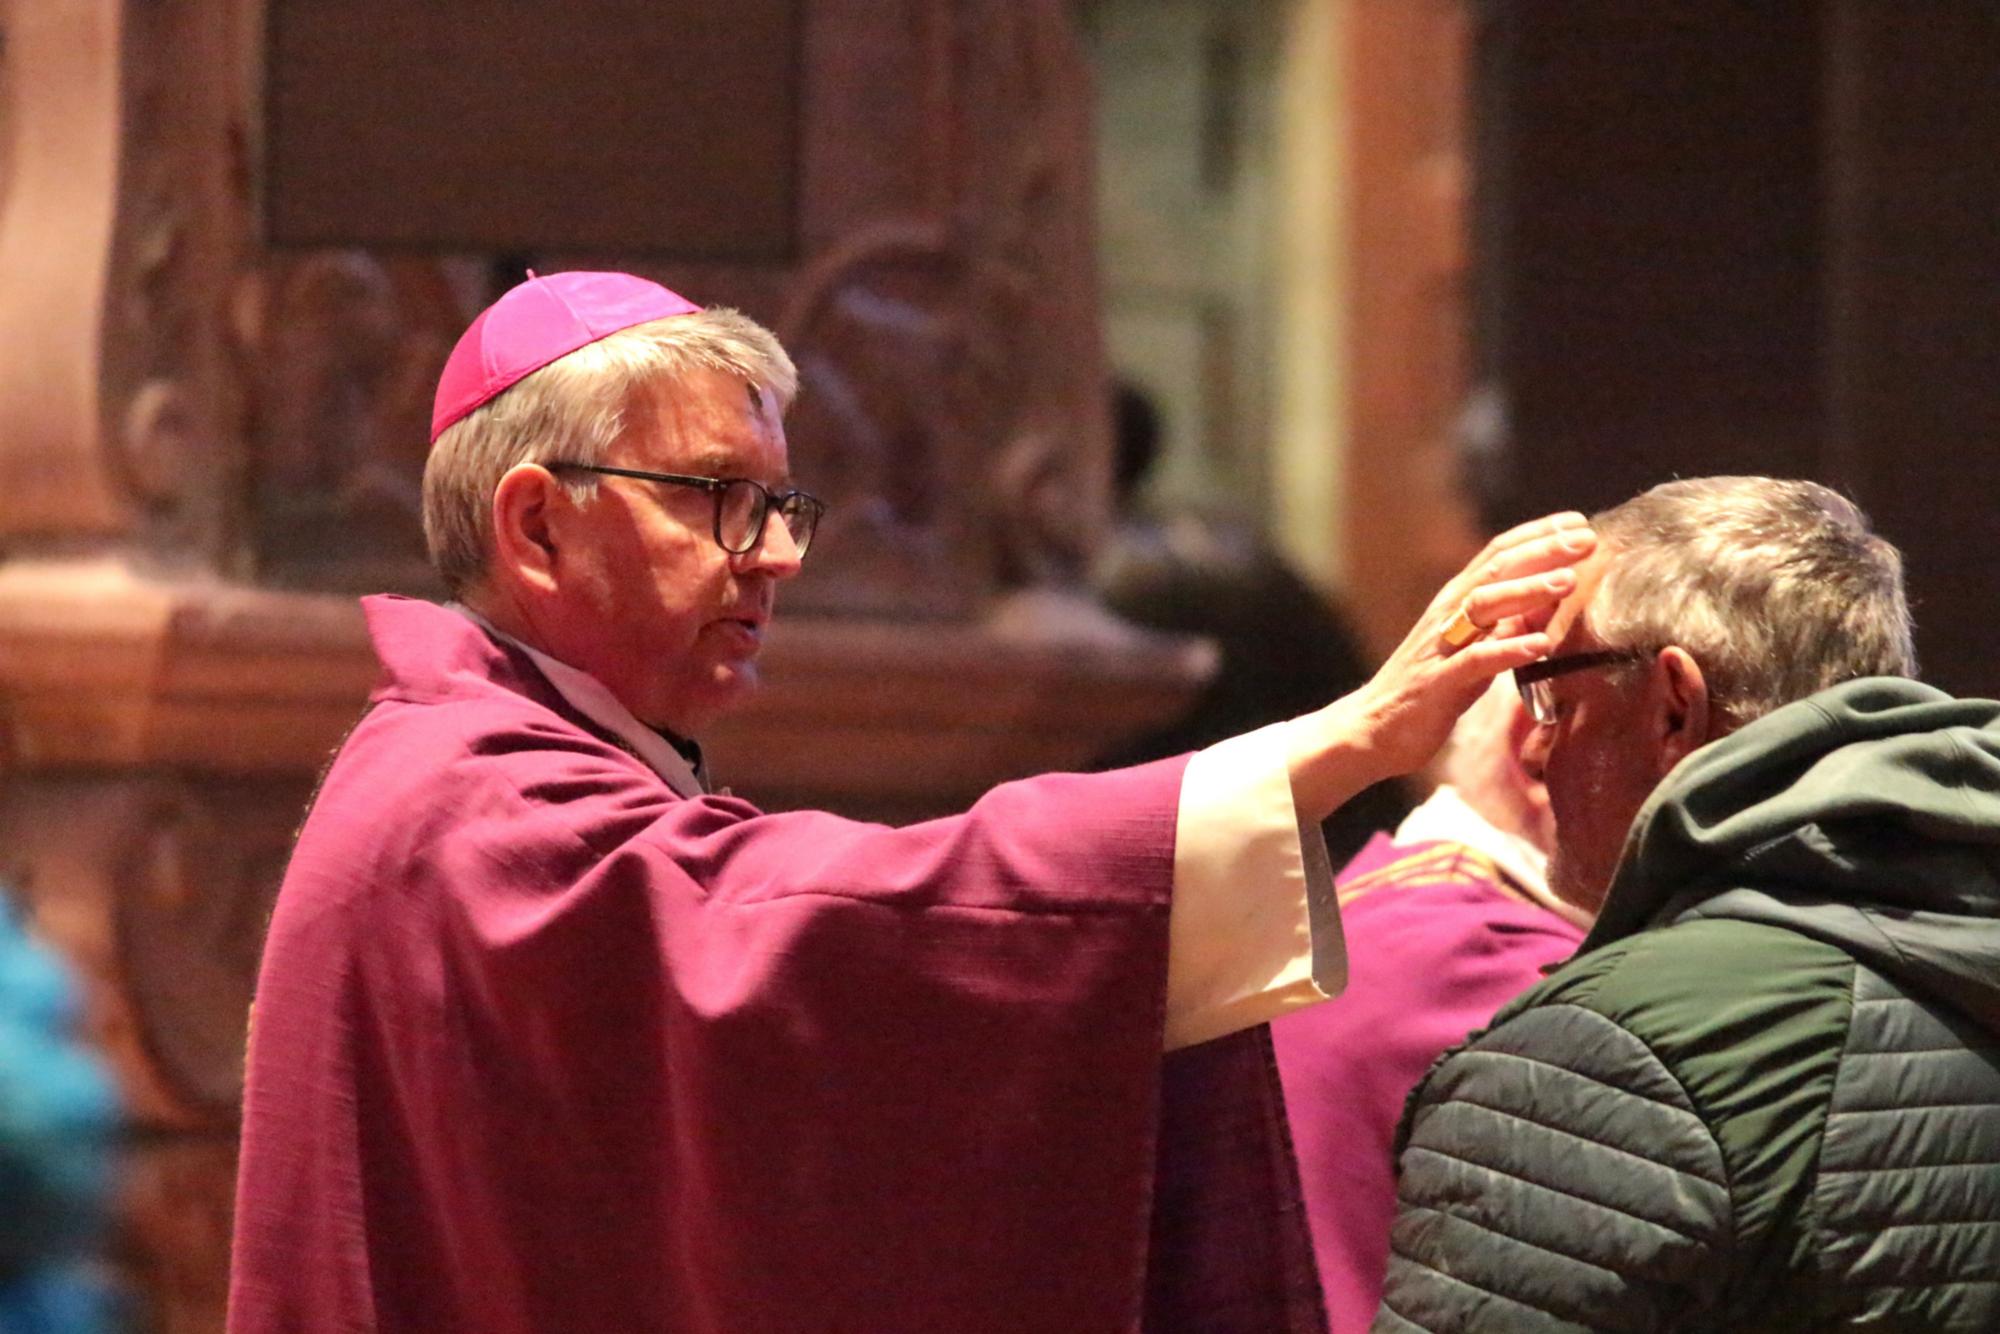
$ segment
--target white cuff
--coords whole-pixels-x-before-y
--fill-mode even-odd
[[[1328,853],[1318,823],[1302,821],[1293,807],[1286,722],[1219,743],[1194,755],[1186,767],[1179,800],[1170,929],[1164,1047],[1170,1050],[1224,1036],[1323,999],[1345,985],[1346,963]]]

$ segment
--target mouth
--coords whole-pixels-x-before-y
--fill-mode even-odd
[[[716,624],[731,634],[743,637],[753,644],[760,644],[767,620],[764,616],[752,616],[728,617],[719,619]]]

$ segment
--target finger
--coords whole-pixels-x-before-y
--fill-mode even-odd
[[[1553,516],[1514,528],[1497,538],[1443,588],[1435,605],[1448,605],[1454,610],[1476,587],[1577,563],[1589,555],[1597,545],[1596,533],[1577,514]]]
[[[1594,529],[1569,529],[1512,547],[1496,555],[1480,567],[1479,583],[1487,584],[1573,565],[1587,557],[1598,546]]]
[[[1494,537],[1482,552],[1482,557],[1491,557],[1511,548],[1533,541],[1559,535],[1565,531],[1590,527],[1587,517],[1577,511],[1566,511],[1523,523]]]
[[[1577,581],[1575,572],[1567,567],[1480,586],[1467,596],[1464,606],[1474,623],[1499,632],[1510,619],[1540,614],[1544,623],[1560,601],[1575,589]]]
[[[1514,637],[1546,629],[1559,605],[1559,601],[1531,609],[1526,613],[1504,617],[1495,626],[1491,633],[1492,638],[1500,639]]]
[[[1486,639],[1468,646],[1448,659],[1448,669],[1456,683],[1485,682],[1502,672],[1529,664],[1547,656],[1553,647],[1549,636],[1540,630],[1527,633]]]

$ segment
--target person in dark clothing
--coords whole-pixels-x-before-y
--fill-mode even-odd
[[[1207,637],[1217,646],[1217,669],[1185,714],[1099,758],[1100,767],[1117,768],[1184,753],[1309,710],[1329,694],[1344,694],[1366,681],[1373,671],[1342,611],[1256,535],[1193,514],[1178,514],[1155,520],[1137,517],[1136,494],[1157,461],[1162,423],[1150,399],[1135,386],[1121,382],[1114,389],[1116,499],[1123,521],[1096,566],[1094,584],[1109,609],[1127,621],[1159,632]],[[1379,830],[1394,829],[1413,807],[1409,791],[1400,779],[1368,787],[1330,816],[1322,826],[1333,866],[1345,865]]]
[[[1440,1060],[1412,1096],[1399,1137],[1399,1208],[1378,1331],[1989,1330],[2000,1328],[2000,959],[2000,703],[1955,699],[1915,681],[1899,556],[1846,500],[1812,483],[1718,477],[1663,485],[1593,520],[1604,543],[1553,623],[1554,655],[1516,673],[1540,727],[1523,760],[1546,781],[1558,828],[1551,887],[1576,905],[1603,910],[1576,959],[1498,1013],[1490,1029]]]

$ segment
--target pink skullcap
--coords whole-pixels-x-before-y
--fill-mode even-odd
[[[433,444],[447,427],[542,367],[575,350],[627,328],[661,318],[698,312],[703,308],[656,283],[623,273],[572,271],[537,277],[531,269],[527,280],[507,292],[473,321],[454,347],[441,375],[434,404],[431,438]]]

